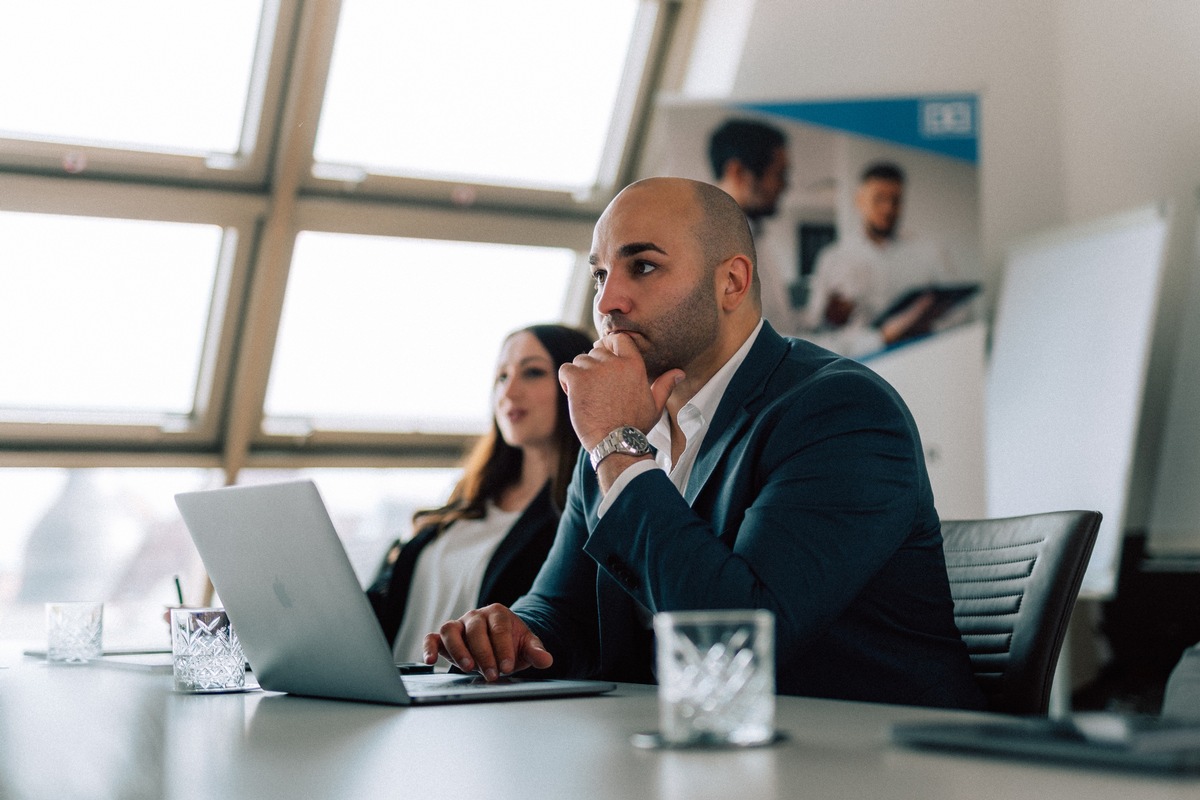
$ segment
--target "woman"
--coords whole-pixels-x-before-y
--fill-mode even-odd
[[[398,662],[421,661],[424,635],[469,610],[496,602],[508,605],[528,590],[551,546],[580,445],[570,424],[566,399],[557,378],[558,366],[591,349],[593,341],[580,331],[561,325],[536,325],[511,333],[504,341],[498,360],[492,396],[493,425],[468,458],[461,478],[443,507],[414,515],[416,535],[404,545],[394,543],[368,595]]]

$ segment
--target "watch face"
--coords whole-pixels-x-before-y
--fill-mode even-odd
[[[632,454],[643,454],[648,452],[648,442],[645,437],[638,429],[631,427],[624,427],[621,432],[621,438],[620,445],[623,450]]]

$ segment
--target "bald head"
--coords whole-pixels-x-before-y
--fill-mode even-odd
[[[753,235],[746,215],[734,199],[719,187],[708,183],[682,178],[656,178],[642,179],[629,185],[613,200],[614,205],[626,193],[650,193],[658,202],[676,204],[680,211],[681,222],[687,221],[692,235],[699,245],[707,267],[712,270],[725,260],[737,255],[743,255],[748,258],[753,268],[750,296],[756,307],[760,307],[760,286]]]

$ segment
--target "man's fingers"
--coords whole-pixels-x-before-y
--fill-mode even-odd
[[[494,604],[485,608],[471,611],[456,620],[444,623],[438,632],[426,635],[422,653],[426,664],[433,664],[439,655],[445,656],[460,669],[467,672],[478,671],[489,681],[530,666],[545,669],[553,663],[553,657],[520,618],[503,605]]]
[[[545,669],[553,664],[553,656],[547,651],[539,638],[531,633],[528,633],[521,651],[523,660],[533,667],[539,669]]]
[[[425,664],[431,665],[435,664],[440,655],[447,655],[442,646],[442,640],[440,635],[435,633],[430,633],[425,636],[423,642],[422,656]]]
[[[558,368],[558,377],[560,385],[564,392],[569,395],[570,391],[570,383],[609,356],[612,352],[602,340],[596,342],[592,350],[587,353],[581,353],[569,362],[565,362]]]
[[[679,369],[672,369],[662,374],[651,384],[650,389],[655,406],[656,414],[660,417],[670,395],[678,383],[684,379],[685,373]]]
[[[454,623],[446,623],[442,629],[442,639],[460,667],[464,669],[477,671],[490,681],[496,680],[500,675],[512,673],[523,666],[518,665],[518,653],[523,650],[531,634],[523,622],[504,605],[494,604],[484,608],[469,612]],[[458,641],[455,637],[460,635],[465,656],[456,649]],[[538,655],[535,660],[544,661],[545,657]]]
[[[615,355],[619,357],[626,354],[625,348],[627,343],[632,341],[628,334],[620,333],[614,333],[603,337],[602,341],[605,347]]]
[[[514,624],[523,626],[517,617],[505,607],[496,604],[481,610],[488,627],[488,635],[498,674],[508,674],[514,671],[516,658],[516,644],[514,640]],[[485,669],[484,674],[490,680],[496,679],[496,674],[489,676]]]
[[[482,674],[489,681],[495,680],[499,675],[488,617],[479,611],[473,611],[461,618],[464,624],[466,644],[474,661],[474,669]]]
[[[430,634],[425,638],[425,653],[426,663],[431,663],[429,659],[431,639],[435,639],[438,646],[438,653],[444,655],[457,667],[468,672],[474,670],[475,662],[465,638],[465,624],[460,620],[454,620],[443,623],[438,634]]]

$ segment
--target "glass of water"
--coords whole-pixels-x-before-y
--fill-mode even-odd
[[[190,693],[221,692],[242,689],[245,685],[245,658],[236,634],[225,611],[219,608],[171,608],[171,621],[174,684],[177,691]]]
[[[657,670],[661,738],[667,745],[722,745],[747,746],[767,743],[775,738],[774,616],[772,612],[761,610],[667,611],[654,616],[657,651]]]
[[[46,604],[47,634],[47,660],[54,663],[84,664],[91,660],[98,659],[102,654],[103,618],[103,602],[51,602]]]

